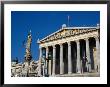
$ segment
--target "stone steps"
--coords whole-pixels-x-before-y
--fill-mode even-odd
[[[64,74],[62,75],[58,74],[60,75],[55,75],[55,77],[99,77],[101,75],[98,73],[85,73],[81,74],[75,73],[71,73],[73,74]]]

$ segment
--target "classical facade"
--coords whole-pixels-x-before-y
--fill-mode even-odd
[[[43,76],[47,74],[50,76],[62,75],[67,74],[67,75],[81,73],[100,73],[100,28],[98,23],[96,27],[66,27],[65,23],[63,26],[62,24],[62,28],[55,32],[40,40],[38,40],[39,46],[39,53],[40,51],[39,60],[39,73],[38,71],[39,76]]]

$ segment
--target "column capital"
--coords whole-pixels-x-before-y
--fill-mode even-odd
[[[94,37],[96,41],[99,40],[99,36],[96,36]]]
[[[70,41],[67,42],[69,47],[71,45],[71,41]]]
[[[78,44],[79,42],[79,40],[74,41]]]
[[[83,39],[87,41],[88,39],[89,41],[89,37]]]
[[[64,45],[62,44],[64,43],[59,43],[60,46]]]
[[[43,47],[39,46],[39,50],[40,49]]]
[[[48,50],[48,46],[44,47],[47,49],[45,50]]]
[[[57,47],[54,45],[52,45],[53,49],[55,49]]]

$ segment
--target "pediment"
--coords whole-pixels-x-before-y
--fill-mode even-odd
[[[60,39],[68,37],[73,36],[80,34],[82,34],[96,30],[98,29],[94,28],[91,28],[93,29],[61,29],[55,32],[40,40],[40,44],[41,43],[47,42]]]

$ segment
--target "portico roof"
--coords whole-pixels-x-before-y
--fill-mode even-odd
[[[45,39],[48,39],[53,36],[57,35],[59,32],[61,36],[62,32],[63,34],[63,31],[67,31],[72,30],[73,31],[81,29],[79,30],[83,29],[81,30],[91,30],[89,29],[94,30],[95,28],[95,30],[100,28],[97,26],[95,27],[65,27],[61,28],[55,32],[54,32],[51,34],[38,41],[38,43],[44,42],[48,40]]]

